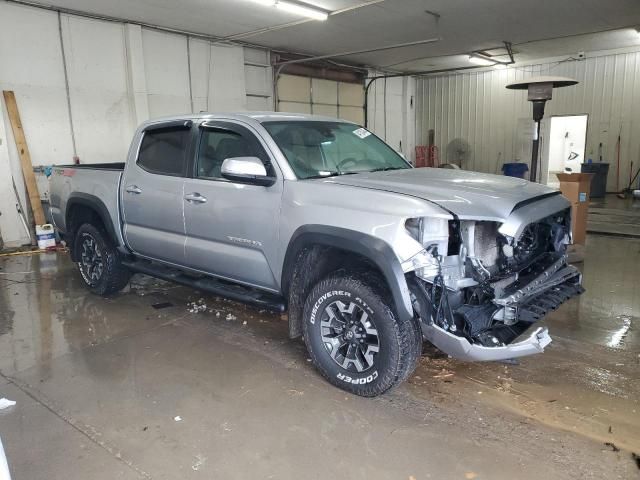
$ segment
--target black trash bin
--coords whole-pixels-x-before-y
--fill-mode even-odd
[[[592,163],[585,163],[581,164],[581,173],[590,173],[594,174],[591,181],[591,187],[590,198],[600,198],[604,197],[606,193],[607,179],[609,167],[609,163],[596,162]]]

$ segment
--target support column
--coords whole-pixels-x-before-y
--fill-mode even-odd
[[[403,152],[406,159],[415,165],[416,125],[416,110],[415,106],[416,88],[416,79],[413,77],[405,77],[403,85]]]
[[[144,121],[149,119],[148,95],[146,83],[142,36],[142,27],[138,25],[125,24],[125,39],[127,66],[127,79],[129,94],[132,100],[132,121],[135,127]]]

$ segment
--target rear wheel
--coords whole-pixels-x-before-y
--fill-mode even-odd
[[[112,244],[103,230],[91,224],[85,223],[78,228],[74,242],[75,256],[80,274],[85,283],[93,293],[105,296],[121,290],[128,282],[131,276],[131,272],[121,264],[120,255],[117,250]]]
[[[390,298],[380,289],[371,285],[382,285],[379,280],[369,282],[345,272],[338,272],[316,284],[306,299],[304,311],[303,326],[305,342],[313,363],[329,382],[342,389],[358,395],[370,397],[381,394],[405,380],[415,368],[421,351],[422,339],[417,322],[413,318],[402,322],[394,313]]]

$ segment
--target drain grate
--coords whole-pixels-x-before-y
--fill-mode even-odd
[[[174,306],[174,304],[170,302],[159,302],[161,303],[156,303],[151,305],[152,307],[153,308],[157,310],[162,309],[168,308]]]

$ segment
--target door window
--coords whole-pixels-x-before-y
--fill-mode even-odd
[[[204,128],[199,143],[198,155],[196,171],[198,177],[205,178],[222,178],[221,171],[222,164],[226,158],[243,157],[258,157],[265,165],[268,175],[273,175],[273,170],[266,153],[259,143],[254,137],[242,134],[232,130],[220,128]]]
[[[190,135],[190,129],[182,127],[180,128],[170,128],[153,130],[145,132],[140,149],[137,164],[150,173],[173,176],[184,176],[186,171],[187,159],[186,152]]]

